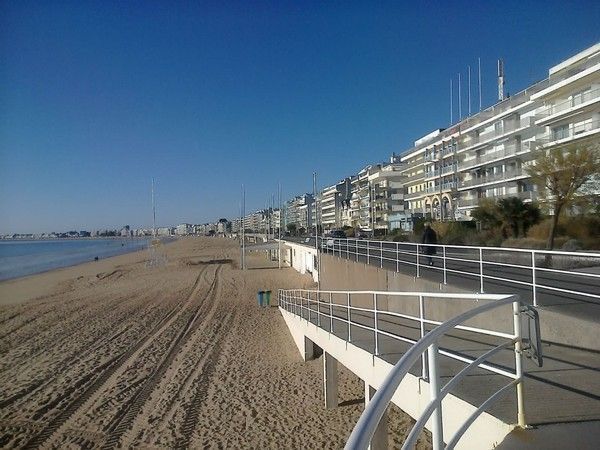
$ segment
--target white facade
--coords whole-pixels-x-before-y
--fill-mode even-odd
[[[192,234],[194,230],[192,225],[190,224],[185,223],[177,226],[175,230],[175,234],[178,235],[187,235]]]
[[[295,224],[298,231],[301,227],[308,231],[312,227],[313,221],[313,210],[312,212],[313,196],[310,194],[303,194],[294,198],[286,203],[285,218],[285,226],[291,224]]]
[[[536,190],[523,169],[533,160],[533,150],[565,145],[575,142],[598,142],[600,129],[600,43],[550,69],[548,78],[509,98],[444,130],[438,130],[415,142],[415,146],[394,160],[403,164],[406,188],[406,212],[403,219],[408,222],[416,214],[426,215],[438,219],[469,219],[471,210],[477,206],[482,198],[518,197],[526,201],[536,200]]]

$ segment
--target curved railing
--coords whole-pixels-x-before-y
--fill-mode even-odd
[[[374,332],[374,355],[379,355],[379,343],[380,335],[414,344],[402,357],[390,372],[365,410],[354,429],[346,445],[346,449],[364,449],[368,447],[379,422],[398,387],[403,379],[418,360],[422,361],[422,378],[427,379],[430,386],[431,402],[423,411],[406,440],[403,448],[412,448],[427,421],[432,418],[433,449],[442,449],[444,444],[441,400],[475,367],[510,378],[510,382],[486,399],[454,434],[449,441],[446,448],[453,448],[473,422],[496,401],[512,388],[516,388],[517,402],[517,424],[525,427],[523,388],[523,358],[522,315],[535,320],[535,330],[539,329],[538,315],[530,314],[531,307],[522,303],[517,295],[449,294],[414,292],[356,291],[279,290],[279,304],[281,308],[333,333],[336,331],[335,322],[345,323],[347,331],[347,341],[352,342],[352,326]],[[438,348],[438,340],[452,330],[461,330],[504,339],[506,340],[478,357],[470,357],[460,353]],[[489,301],[444,322],[428,319],[424,306],[426,298],[485,300]],[[463,324],[471,318],[507,305],[512,305],[512,334]],[[420,323],[421,338],[415,341],[381,329],[381,315],[413,320]],[[382,297],[419,298],[419,316],[391,311],[378,307],[378,299]],[[461,361],[468,364],[444,386],[440,386],[438,363],[440,355]],[[514,347],[515,366],[514,372],[490,363],[490,358],[503,350]],[[350,298],[355,295],[373,297],[373,307],[353,306]],[[353,320],[353,315],[373,315],[373,327]],[[431,331],[425,332],[425,324],[436,326]],[[533,337],[539,350],[539,333]],[[339,304],[339,297],[345,298],[345,302]],[[531,336],[527,341],[532,344]]]

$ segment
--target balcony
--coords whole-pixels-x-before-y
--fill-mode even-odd
[[[525,175],[521,169],[517,169],[497,174],[483,176],[481,177],[465,181],[461,181],[459,185],[459,190],[465,188],[470,188],[475,186],[487,184],[488,183],[499,182],[507,180]]]
[[[455,153],[456,147],[457,146],[449,146],[451,147],[447,147],[442,150],[441,153],[442,158],[444,158],[449,155],[453,155]]]
[[[537,124],[546,124],[550,122],[561,118],[571,113],[581,109],[596,102],[600,97],[600,88],[584,92],[582,94],[573,96],[567,99],[540,109],[536,114]]]
[[[456,183],[454,182],[446,182],[448,183],[444,183],[440,186],[439,184],[433,187],[428,187],[425,191],[425,193],[430,194],[432,194],[450,190],[456,188]]]
[[[529,152],[535,147],[536,143],[527,141],[529,142],[518,143],[514,143],[507,145],[505,145],[503,149],[462,162],[458,166],[458,170],[463,171],[494,161],[498,161],[511,156]]]
[[[562,129],[559,131],[554,131],[536,139],[540,143],[545,147],[562,144],[577,139],[586,137],[597,133],[600,129],[600,120],[592,120],[566,129]]]
[[[405,200],[410,200],[420,198],[426,195],[426,191],[420,191],[409,194],[405,194],[404,197]]]
[[[447,166],[446,166],[441,169],[433,170],[435,171],[425,172],[425,178],[432,178],[439,177],[441,172],[441,175],[445,175],[454,173],[456,168],[455,164]]]
[[[458,204],[458,208],[469,207],[476,207],[482,200],[486,199],[497,200],[505,198],[516,197],[524,201],[536,199],[536,193],[532,191],[527,191],[523,192],[499,195],[491,197],[470,198],[464,199],[459,199]]]
[[[468,150],[485,145],[499,138],[507,136],[517,131],[533,126],[535,123],[534,117],[526,117],[519,120],[508,121],[499,129],[486,132],[479,135],[464,143],[457,151],[458,153],[462,153]]]
[[[403,185],[405,185],[409,183],[417,180],[422,179],[425,177],[425,173],[422,172],[420,173],[409,176],[404,180]]]

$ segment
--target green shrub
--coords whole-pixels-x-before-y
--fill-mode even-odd
[[[600,242],[600,217],[593,215],[588,216],[581,216],[561,217],[558,223],[556,235],[561,239],[562,244],[557,241],[554,246],[558,248],[570,239],[574,239],[580,242],[584,249],[590,249],[599,248]],[[548,218],[543,221],[531,227],[527,233],[527,237],[542,240],[547,240],[549,235],[551,223],[551,218]]]
[[[540,240],[547,240],[550,232],[552,218],[546,218],[546,219],[537,224],[530,227],[527,233],[527,237]],[[561,235],[565,233],[565,219],[561,218],[557,226],[557,235]]]
[[[474,232],[476,227],[475,223],[470,221],[453,221],[449,222],[437,222],[431,225],[436,231],[438,235],[438,242],[448,245],[462,245],[466,244],[468,236]]]

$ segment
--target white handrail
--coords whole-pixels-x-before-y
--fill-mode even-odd
[[[376,356],[379,351],[379,335],[414,344],[394,367],[359,420],[345,448],[366,449],[383,413],[402,379],[417,360],[422,359],[422,377],[430,382],[433,400],[425,409],[406,441],[410,444],[416,437],[433,412],[438,411],[432,430],[437,436],[434,441],[443,446],[443,427],[439,412],[442,399],[472,368],[477,367],[509,378],[510,383],[493,395],[477,409],[474,415],[468,419],[469,424],[509,387],[517,386],[517,421],[521,427],[525,425],[523,393],[522,385],[523,379],[522,360],[521,321],[522,303],[517,295],[441,293],[370,291],[315,290],[296,289],[279,291],[279,304],[281,308],[318,325],[329,323],[329,332],[333,333],[335,321],[347,324],[347,342],[352,342],[352,327],[374,332]],[[458,329],[507,339],[506,343],[497,346],[476,358],[437,348],[437,339],[451,329]],[[483,304],[443,323],[425,317],[424,298],[490,300]],[[465,321],[480,314],[511,303],[513,307],[513,334],[461,325]],[[382,316],[395,316],[419,322],[421,327],[421,338],[417,341],[381,329],[378,324]],[[379,309],[377,299],[379,295],[404,298],[419,298],[419,316]],[[439,375],[436,369],[439,354],[468,364],[440,390]],[[515,361],[514,372],[488,363],[490,357],[514,344]],[[351,306],[351,295],[371,296],[374,308]],[[352,311],[356,314],[373,313],[375,320],[374,325],[366,325],[352,320]],[[425,335],[425,323],[438,326]],[[451,438],[455,444],[468,426]],[[345,297],[345,303],[335,303],[335,296]],[[346,311],[346,316],[335,315],[336,311]],[[328,320],[321,320],[321,315],[328,316]],[[423,353],[429,348],[428,358]],[[317,313],[317,319],[313,321],[314,315],[310,313]],[[310,297],[310,304],[303,302]]]
[[[417,360],[445,333],[461,323],[475,316],[503,305],[518,302],[518,296],[512,295],[491,303],[484,304],[451,319],[431,331],[422,338],[402,356],[398,363],[391,370],[371,401],[370,401],[353,430],[346,444],[345,449],[367,449],[377,426],[400,383]],[[441,396],[435,400],[441,402]],[[517,378],[516,382],[523,382]]]
[[[570,262],[600,265],[600,252],[573,252],[494,247],[459,246],[453,245],[389,242],[365,240],[328,238],[339,251],[334,256],[350,258],[352,254],[357,262],[361,259],[368,264],[373,264],[383,268],[384,261],[395,263],[395,271],[400,272],[400,265],[415,267],[417,279],[423,276],[424,266],[429,270],[442,274],[442,282],[447,285],[449,273],[464,277],[476,277],[478,281],[478,290],[484,293],[486,282],[503,282],[516,287],[527,288],[531,290],[530,302],[538,307],[540,293],[559,295],[575,295],[587,298],[600,300],[600,274],[583,271],[545,267],[538,262],[549,257]],[[503,268],[522,270],[522,278],[506,276],[503,272],[497,273]],[[564,285],[556,285],[549,276],[555,272],[571,277],[560,282]],[[427,247],[434,247],[441,250],[441,255],[421,255],[420,250]],[[427,265],[428,260],[441,261],[441,268],[437,265]],[[466,263],[467,267],[452,267],[451,263]],[[582,287],[580,281],[587,280],[592,286]],[[323,251],[329,248],[326,243],[318,248]],[[498,260],[499,257],[509,258],[507,261]],[[496,269],[495,275],[489,272]],[[467,264],[473,265],[471,270]]]

